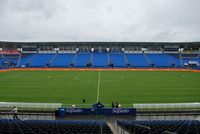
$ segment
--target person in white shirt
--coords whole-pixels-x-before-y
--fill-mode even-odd
[[[17,115],[18,113],[18,108],[15,106],[14,106],[11,112],[13,113],[13,119],[17,119],[18,120],[19,119]]]

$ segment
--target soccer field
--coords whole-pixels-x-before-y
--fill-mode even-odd
[[[50,102],[54,103],[75,104],[81,104],[83,98],[86,99],[86,103],[89,104],[95,103],[97,100],[103,102],[101,103],[109,104],[113,101],[117,101],[121,104],[146,103],[171,103],[184,102],[200,102],[200,73],[190,72],[166,71],[10,71],[6,72],[0,72],[0,101],[3,102]]]

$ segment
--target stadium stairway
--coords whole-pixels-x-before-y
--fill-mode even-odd
[[[107,53],[107,61],[108,65],[109,65],[113,63],[110,61],[110,53]]]
[[[21,60],[22,54],[20,54],[16,67],[17,66],[18,68]]]
[[[93,62],[92,64],[94,55],[92,52],[91,56],[89,64],[90,63],[92,66]]]
[[[152,66],[152,62],[148,56],[144,53],[143,54],[144,56],[147,60],[150,66],[151,64]]]
[[[182,57],[180,53],[179,54],[179,58],[181,62],[181,66],[183,67],[184,65]]]
[[[50,66],[56,57],[57,55],[57,52],[48,62],[48,63]]]
[[[73,58],[71,64],[74,66],[76,60],[77,54],[78,53],[76,53]]]
[[[126,56],[124,52],[123,55],[126,65],[130,64],[128,62],[128,60]]]
[[[120,132],[119,131],[115,129],[115,127],[112,123],[108,122],[107,123],[113,133],[114,134],[120,134]]]

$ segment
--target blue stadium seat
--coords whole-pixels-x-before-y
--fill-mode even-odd
[[[82,53],[72,54],[73,53],[65,54],[52,54],[54,53],[48,54],[22,54],[22,56],[20,60],[19,59],[19,55],[15,56],[16,55],[10,56],[0,57],[0,62],[1,66],[2,64],[7,62],[16,65],[19,63],[18,67],[68,67],[72,65],[72,64],[76,67],[85,67],[88,65],[94,67],[110,67],[108,66],[112,65],[115,67],[125,67],[129,65],[129,63],[131,67],[150,67],[154,65],[156,67],[182,67],[182,61],[185,63],[192,61],[198,62],[200,65],[200,57],[194,57],[194,55],[190,55],[188,54],[183,56],[188,56],[186,57],[182,57],[181,61],[179,54],[126,54],[119,52],[113,52],[109,53],[101,52],[103,53],[96,52],[92,53],[86,52],[80,52]]]
[[[2,119],[4,120],[0,120],[0,133],[4,133],[15,134],[19,133],[20,134],[34,134],[38,133],[45,134],[49,133],[54,134],[52,133],[67,134],[67,133],[74,134],[89,134],[87,133],[94,134],[100,134],[101,132],[104,134],[112,134],[112,132],[108,125],[107,125],[105,121],[89,120],[27,120],[23,121],[17,120],[10,120]]]
[[[200,64],[200,58],[181,58],[183,59],[183,63],[196,62]]]
[[[24,66],[28,64],[30,64],[30,62],[32,58],[35,54],[22,54],[22,56],[20,60],[19,67]]]
[[[54,55],[55,57],[55,54],[35,54],[37,55],[33,55],[30,61],[30,65],[33,67],[46,67],[47,65],[48,63],[49,65],[49,62]]]
[[[57,54],[55,58],[53,60],[50,65],[52,67],[66,67],[70,65],[71,64],[75,54]]]
[[[119,125],[126,130],[132,133],[137,133],[135,134],[144,133],[149,133],[158,134],[166,132],[173,133],[181,134],[186,133],[196,134],[200,133],[200,121],[194,120],[158,120],[140,121],[123,120],[117,122],[118,124]]]
[[[114,67],[125,67],[126,65],[124,57],[124,54],[122,53],[110,53],[110,62],[114,64]]]
[[[181,58],[183,62],[183,66],[185,63],[194,62],[198,62],[200,65],[200,59],[199,54],[181,54]],[[170,56],[172,56],[181,61],[180,58],[180,54],[170,54]]]
[[[77,67],[86,67],[86,65],[90,62],[91,56],[93,54],[89,53],[78,53],[76,57],[74,65]]]
[[[24,66],[33,67],[46,67],[49,62],[54,55],[55,57],[55,54],[25,54],[25,56],[23,55],[20,61],[19,67],[20,65],[20,67],[26,65]]]
[[[166,67],[179,66],[181,65],[180,60],[173,57],[169,55],[165,54],[146,54],[149,59],[151,60],[152,64],[153,64],[157,67]]]
[[[0,62],[3,63],[11,63],[17,65],[19,58],[19,54],[14,55],[16,54],[3,54],[5,55],[1,55],[0,58]]]
[[[108,58],[107,53],[93,53],[93,64],[92,62],[93,67],[108,67]]]
[[[128,60],[128,62],[131,66],[136,67],[150,67],[150,65],[148,61],[145,57],[144,54],[126,54],[126,56]]]

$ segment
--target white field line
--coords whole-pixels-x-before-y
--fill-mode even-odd
[[[99,97],[100,85],[100,72],[99,70],[98,77],[98,82],[97,95],[97,103],[99,101]]]

